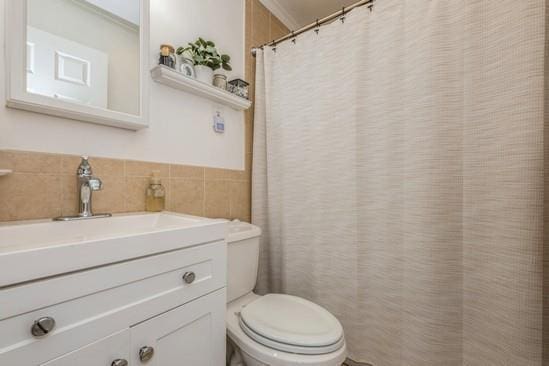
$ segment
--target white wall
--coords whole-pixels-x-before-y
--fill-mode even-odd
[[[236,169],[244,169],[244,112],[237,112],[227,107],[222,108],[226,123],[226,133],[221,135],[215,133],[212,128],[212,117],[216,107],[210,101],[155,83],[150,78],[150,128],[136,132],[130,131],[0,107],[0,148],[72,154],[87,154],[96,156],[164,162]],[[175,46],[194,40],[198,36],[214,40],[222,51],[232,56],[233,72],[230,77],[242,77],[244,73],[244,0],[151,0],[151,66],[156,63],[159,44],[171,43]],[[3,48],[0,52],[0,99],[5,100],[4,54]],[[4,40],[4,5],[6,0],[0,0],[0,37]]]

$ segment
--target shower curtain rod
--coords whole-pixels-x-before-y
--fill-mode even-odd
[[[275,46],[280,43],[287,40],[291,39],[295,39],[297,36],[310,30],[317,29],[322,25],[332,21],[339,18],[344,22],[345,15],[354,9],[366,5],[367,5],[371,12],[372,11],[375,0],[361,0],[347,7],[343,7],[341,10],[321,19],[318,19],[314,22],[310,24],[303,27],[296,31],[292,31],[288,34],[280,38],[274,40],[263,45],[257,47],[253,47],[251,50],[252,55],[256,57],[256,51],[258,48],[262,49],[266,46]]]

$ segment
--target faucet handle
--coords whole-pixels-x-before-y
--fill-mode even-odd
[[[102,182],[99,178],[95,178],[95,177],[88,181],[89,186],[92,191],[98,191],[102,189]]]

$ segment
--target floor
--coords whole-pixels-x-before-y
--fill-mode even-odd
[[[352,360],[348,359],[341,365],[344,366],[373,366],[373,365],[365,363],[356,362]]]

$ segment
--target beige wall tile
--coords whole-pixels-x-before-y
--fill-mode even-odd
[[[126,163],[126,176],[150,177],[153,171],[158,171],[161,178],[169,178],[169,164],[146,162],[127,160]]]
[[[228,195],[230,203],[230,219],[238,219],[242,221],[250,222],[250,184],[247,182],[228,182],[229,188],[229,193]]]
[[[125,212],[125,177],[101,177],[103,184],[103,189],[100,191],[93,192],[93,206],[92,208],[94,213],[118,213]]]
[[[17,220],[17,209],[16,188],[17,180],[14,175],[9,175],[0,177],[0,221]]]
[[[77,180],[75,175],[60,175],[61,187],[62,203],[61,207],[63,216],[70,216],[78,214],[78,201],[77,184]]]
[[[255,98],[255,75],[256,75],[255,71],[256,67],[255,62],[255,58],[252,59],[245,62],[246,67],[245,72],[245,79],[249,84],[248,90],[249,96],[249,100],[253,101],[252,102],[252,106],[244,113],[249,113],[253,116],[254,111],[254,107],[253,102]],[[251,57],[253,56],[248,56]]]
[[[104,176],[116,176],[121,177],[125,176],[125,161],[123,160],[103,158],[90,158],[89,162],[90,162],[94,176],[96,176],[100,178]]]
[[[169,210],[177,212],[200,216],[204,216],[204,191],[205,187],[203,179],[172,179],[170,181],[170,197],[168,207]]]
[[[145,211],[146,207],[146,191],[150,183],[150,179],[143,177],[125,177],[125,210],[128,212],[134,212]]]
[[[272,38],[270,35],[270,13],[268,9],[258,0],[253,0],[252,9],[252,38],[255,45],[260,45],[272,40]]]
[[[254,41],[252,33],[253,15],[253,2],[256,0],[246,0],[246,15],[245,38],[245,80],[251,84],[254,80],[255,59],[250,52],[253,47],[259,46],[259,44],[254,44]],[[252,97],[251,93],[249,97]]]
[[[275,16],[271,14],[270,30],[271,38],[276,39],[280,38],[290,33],[290,30]]]
[[[125,176],[125,160],[116,159],[93,157],[89,157],[89,161],[92,168],[93,175],[100,178],[104,176]],[[81,157],[74,155],[60,155],[60,174],[75,175],[81,161]]]
[[[9,151],[5,150],[0,150],[0,169],[9,169],[14,170],[15,168],[15,164],[13,158],[13,153]]]
[[[48,174],[56,174],[60,173],[61,167],[61,155],[44,153],[17,151],[5,151],[3,159],[11,165],[10,169],[12,169],[17,173]]]
[[[205,168],[205,181],[220,180],[235,180],[242,181],[246,180],[246,170],[234,170],[214,168]]]
[[[253,0],[246,0],[245,3],[245,43],[246,51],[250,49],[253,45],[252,27],[253,15],[253,10],[252,6]]]
[[[251,182],[251,177],[253,160],[253,155],[251,152],[246,154],[246,163],[245,161],[246,167],[246,174],[247,180]]]
[[[204,168],[202,167],[182,165],[170,165],[170,178],[185,178],[200,179],[204,179]]]
[[[230,218],[230,201],[228,195],[229,187],[227,181],[219,180],[214,181],[205,181],[205,216],[212,218]]]
[[[11,182],[8,194],[14,201],[16,218],[33,219],[55,217],[61,215],[61,183],[60,176],[39,174],[15,174],[9,177]]]
[[[247,153],[251,153],[253,148],[253,121],[251,117],[245,119],[245,152]]]
[[[94,174],[103,181],[103,190],[93,193],[93,209],[95,213],[108,212],[112,213],[129,212],[145,211],[145,191],[150,181],[150,175],[153,170],[159,170],[163,184],[167,192],[166,209],[178,212],[211,217],[230,217],[232,212],[235,218],[246,219],[244,187],[249,186],[251,153],[246,153],[246,169],[241,171],[180,165],[159,164],[155,163],[90,157]],[[0,151],[0,163],[2,167],[13,168],[17,165],[24,171],[40,171],[36,174],[16,172],[0,179],[0,198],[2,202],[0,209],[0,221],[35,219],[77,214],[78,206],[78,196],[75,172],[80,162],[80,156],[46,154],[11,151]],[[231,200],[231,194],[237,194],[238,198]],[[53,175],[45,172],[56,171]],[[41,165],[33,166],[38,161]],[[208,183],[204,184],[207,177]]]
[[[61,165],[61,169],[60,173],[62,174],[71,175],[75,176],[78,168],[81,161],[81,157],[74,155],[60,155]],[[93,158],[90,158],[90,161],[93,169]]]

